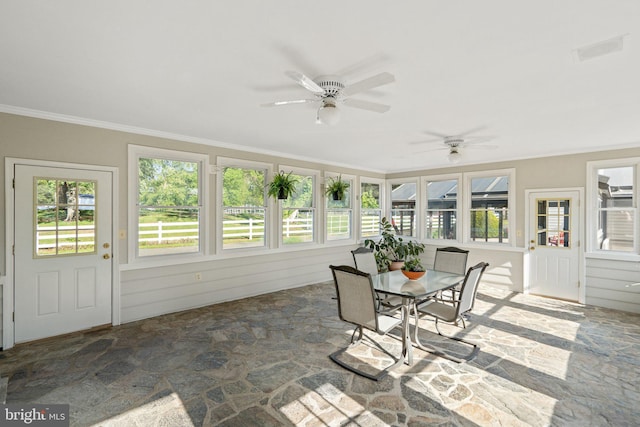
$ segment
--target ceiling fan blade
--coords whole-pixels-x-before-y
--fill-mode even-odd
[[[319,102],[319,100],[317,99],[300,99],[300,100],[278,101],[267,103],[261,104],[262,107],[269,107],[286,105],[293,104],[301,104],[306,103]]]
[[[445,134],[433,131],[428,130],[423,132],[427,134],[438,138],[439,138],[438,141],[441,141],[450,136],[450,135]]]
[[[439,148],[434,148],[426,150],[422,150],[417,152],[412,153],[414,154],[417,154],[429,152],[450,150],[450,148],[448,147],[443,147]]]
[[[355,99],[346,99],[342,102],[349,107],[358,108],[375,112],[382,113],[387,112],[391,107],[388,105],[367,101]]]
[[[425,140],[419,141],[415,141],[409,142],[409,145],[432,144],[430,143],[442,143],[443,141],[442,137],[437,139]]]
[[[384,72],[368,78],[347,86],[343,91],[344,96],[350,96],[354,94],[362,92],[367,90],[373,88],[395,81],[395,77],[391,74],[387,72]]]
[[[455,135],[457,137],[464,137],[464,136],[472,134],[482,130],[486,129],[486,126],[483,125],[473,128],[466,131]]]
[[[472,136],[465,138],[460,138],[464,141],[459,145],[464,146],[475,145],[484,143],[489,141],[495,138],[496,137],[490,136]]]
[[[300,85],[311,92],[317,95],[324,95],[326,91],[317,84],[310,78],[303,74],[296,71],[286,71],[285,74],[289,77],[295,81]]]
[[[462,145],[463,148],[476,149],[482,149],[491,150],[496,149],[499,147],[496,145],[467,145],[466,144]]]

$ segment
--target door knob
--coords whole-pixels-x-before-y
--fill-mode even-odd
[[[107,260],[108,259],[110,259],[110,255],[109,254],[105,254],[104,253],[103,258]]]
[[[536,247],[532,246],[531,245],[530,250],[535,250],[535,248]]]

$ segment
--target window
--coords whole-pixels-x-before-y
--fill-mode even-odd
[[[595,251],[637,253],[637,232],[636,185],[635,187],[638,160],[633,160],[597,162],[590,163],[590,201],[592,206],[589,223],[591,228],[590,250]]]
[[[223,211],[222,232],[222,249],[257,247],[265,247],[267,226],[266,191],[265,186],[266,182],[267,168],[256,168],[227,166],[222,168],[222,207]]]
[[[203,155],[142,147],[130,146],[131,174],[136,185],[131,195],[135,198],[136,213],[133,218],[133,228],[136,237],[134,251],[136,257],[146,257],[160,255],[203,253],[202,239],[204,226],[203,205],[203,166],[208,163],[207,157]]]
[[[571,225],[571,199],[546,198],[546,199],[536,199],[536,238],[530,243],[534,243],[538,246],[543,246],[561,248],[570,248],[572,234]]]
[[[95,224],[95,207],[96,181],[72,181],[74,180],[37,177],[34,181],[37,196],[35,214],[36,228],[34,245],[36,257],[47,257],[61,255],[96,253],[95,238],[96,233]]]
[[[395,230],[397,235],[417,237],[416,206],[416,202],[417,186],[416,182],[409,182],[395,183],[391,182],[391,222]]]
[[[366,178],[362,178],[360,186],[360,238],[368,238],[380,235],[380,222],[382,218],[382,207],[381,182],[375,182],[365,181]]]
[[[353,209],[352,208],[352,199],[353,179],[339,175],[328,177],[326,185],[326,189],[333,183],[343,184],[344,190],[343,194],[338,194],[334,193],[326,194],[326,237],[327,241],[351,239],[353,235],[352,228]]]
[[[514,204],[512,200],[514,192],[512,189],[514,185],[513,169],[505,171],[497,171],[465,174],[466,195],[469,215],[467,224],[468,230],[466,237],[466,241],[489,243],[512,244],[509,233],[511,213]]]
[[[297,180],[295,193],[290,198],[281,201],[282,225],[282,243],[286,245],[302,243],[309,243],[315,241],[315,225],[316,213],[315,190],[316,174],[307,173],[294,171],[291,176]]]
[[[459,181],[459,176],[443,179],[433,179],[429,178],[425,179],[426,199],[425,228],[425,238],[436,240],[456,240],[458,236],[458,219]]]

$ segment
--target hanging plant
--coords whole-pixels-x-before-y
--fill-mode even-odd
[[[346,191],[350,185],[348,182],[342,180],[340,175],[336,178],[329,178],[329,183],[326,189],[326,196],[332,196],[333,200],[343,200]]]
[[[268,196],[272,197],[275,199],[286,199],[295,193],[295,187],[298,182],[298,179],[294,177],[291,177],[292,171],[287,174],[282,171],[278,172],[280,173],[275,174],[271,182],[268,186]]]

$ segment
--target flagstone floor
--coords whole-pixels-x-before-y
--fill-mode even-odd
[[[108,329],[21,345],[0,353],[0,377],[8,377],[7,403],[70,403],[71,426],[143,426],[293,426],[381,425],[546,426],[640,426],[640,315],[632,314],[514,293],[482,285],[467,329],[457,332],[482,346],[478,358],[462,365],[415,349],[414,364],[397,368],[379,382],[358,377],[332,362],[327,355],[348,343],[352,329],[338,319],[333,284],[323,283],[153,318]],[[450,345],[435,334],[432,322],[420,321],[421,342]],[[399,338],[395,335],[377,338],[390,352],[400,352]],[[371,358],[373,365],[385,361]]]

